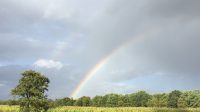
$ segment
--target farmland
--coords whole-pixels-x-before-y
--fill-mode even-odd
[[[70,106],[66,107],[68,106],[62,106],[64,107],[60,107],[48,110],[48,112],[200,112],[200,108],[190,108],[180,109],[164,108],[153,108],[147,107],[149,108],[141,107],[116,107],[110,108],[112,107],[107,108],[103,107],[80,107]],[[0,112],[19,112],[19,107],[17,106],[8,106],[4,105],[6,106],[0,106]]]

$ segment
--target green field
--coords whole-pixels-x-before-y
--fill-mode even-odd
[[[60,108],[51,109],[47,112],[200,112],[200,108],[195,108],[179,109],[162,108],[153,108],[137,107],[123,107],[113,108],[97,107],[58,107]],[[0,106],[0,112],[18,112],[19,110],[18,106]]]

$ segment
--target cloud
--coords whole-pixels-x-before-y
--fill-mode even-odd
[[[0,87],[5,86],[5,84],[0,84]]]
[[[13,88],[19,78],[18,74],[27,69],[34,69],[43,73],[51,79],[50,96],[57,97],[68,95],[90,69],[99,61],[114,51],[116,51],[109,61],[100,69],[91,81],[83,90],[84,95],[94,95],[100,93],[106,93],[105,88],[115,92],[117,87],[122,88],[118,91],[134,91],[136,86],[149,88],[143,83],[136,80],[141,77],[143,78],[153,76],[157,73],[161,73],[166,74],[160,77],[164,79],[169,79],[164,86],[168,87],[173,86],[170,81],[178,82],[176,88],[199,88],[194,85],[200,85],[196,80],[199,76],[200,56],[199,49],[199,37],[200,21],[198,0],[170,0],[166,1],[162,0],[151,0],[147,1],[143,0],[103,0],[99,1],[87,0],[83,1],[77,0],[32,0],[28,1],[24,0],[15,1],[1,0],[0,3],[0,38],[0,69],[1,81],[9,83],[9,88]],[[152,35],[146,35],[142,41],[136,42],[130,42],[126,45],[127,41],[133,40],[146,32],[150,32],[153,30],[159,31]],[[0,89],[5,92],[3,98],[7,98],[6,93],[8,89]],[[156,82],[156,77],[147,83]],[[185,83],[179,83],[182,76],[182,80],[186,80]],[[132,83],[126,83],[134,80],[134,87],[132,87]],[[119,46],[123,46],[123,48],[116,50]],[[106,88],[101,83],[109,85]],[[70,66],[63,64],[68,63]],[[91,83],[92,87],[88,86]],[[197,82],[192,82],[194,80]]]
[[[2,65],[4,66],[0,66],[0,78],[1,76],[0,83],[1,87],[0,88],[1,92],[0,93],[0,97],[1,95],[0,99],[7,99],[11,98],[10,93],[11,89],[12,89],[17,85],[18,81],[19,80],[21,76],[20,74],[24,71],[30,67],[18,65]]]
[[[114,2],[104,9],[112,9],[110,14],[110,10],[105,10],[103,14],[99,16],[99,21],[98,19],[92,24],[91,37],[96,37],[91,39],[90,45],[96,47],[91,47],[91,52],[101,57],[101,58],[105,56],[111,52],[119,46],[123,45],[125,47],[123,49],[119,50],[113,55],[108,64],[104,65],[96,74],[98,78],[91,78],[96,82],[102,83],[102,81],[113,82],[113,83],[118,82],[119,83],[139,77],[143,77],[144,78],[150,75],[150,76],[156,73],[161,72],[165,73],[165,77],[174,77],[174,84],[175,82],[179,83],[179,78],[184,77],[185,82],[177,85],[174,89],[184,89],[181,87],[193,88],[196,83],[192,81],[199,77],[200,70],[199,72],[198,66],[200,65],[198,48],[200,47],[198,43],[199,39],[198,37],[200,34],[197,29],[199,29],[200,25],[198,10],[198,1],[183,1],[179,0],[171,1],[159,1],[153,0],[148,2],[142,1],[141,2],[135,1],[118,1]],[[153,29],[159,30],[156,34],[152,35],[148,35],[141,41],[137,43],[133,42],[128,45],[124,45],[124,42],[133,38],[135,38],[139,35],[152,30]],[[92,87],[88,86],[93,83],[89,83],[82,91],[89,90],[83,95],[89,94],[89,91],[95,91]],[[94,83],[100,90],[104,90],[104,86],[98,86],[98,84]],[[113,69],[119,71],[114,73],[110,73]],[[170,86],[170,81],[166,81],[166,85]],[[140,82],[137,82],[137,86],[144,84]],[[165,92],[172,89],[166,88]],[[192,80],[185,80],[189,78]],[[156,89],[159,90],[160,86]],[[199,83],[196,85],[200,85]]]
[[[200,2],[200,1],[194,0],[189,0],[191,1],[186,0],[182,0],[166,1],[162,0],[160,1],[154,0],[150,0],[148,5],[149,5],[148,13],[151,14],[152,14],[152,16],[160,17],[164,19],[179,19],[180,21],[185,20],[191,20],[198,19],[200,16],[200,14],[198,12],[200,9],[197,4],[199,4]]]
[[[62,68],[63,66],[63,64],[61,62],[52,60],[40,59],[38,60],[37,61],[33,63],[33,66],[44,68],[51,69],[57,69],[58,70]]]

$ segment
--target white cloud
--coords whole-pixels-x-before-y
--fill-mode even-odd
[[[39,42],[39,40],[32,38],[27,38],[26,41],[31,43],[38,42]]]
[[[0,87],[6,86],[4,85],[6,84],[1,84],[0,82]]]
[[[38,60],[37,61],[33,63],[33,67],[34,66],[42,68],[53,69],[51,68],[59,70],[60,69],[64,66],[63,65],[61,62],[52,60],[40,59]]]

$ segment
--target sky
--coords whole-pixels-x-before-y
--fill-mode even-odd
[[[0,99],[8,99],[13,98],[10,94],[10,90],[16,86],[20,78],[23,71],[31,69],[40,72],[49,78],[50,82],[48,94],[50,98],[73,97],[72,93],[80,84],[80,83],[88,74],[92,70],[102,61],[102,65],[92,75],[90,79],[86,80],[81,89],[77,92],[76,97],[102,95],[109,93],[129,94],[140,90],[144,90],[150,93],[167,92],[174,90],[189,90],[200,89],[200,49],[200,31],[200,13],[199,0],[97,0],[41,0],[0,0]]]

